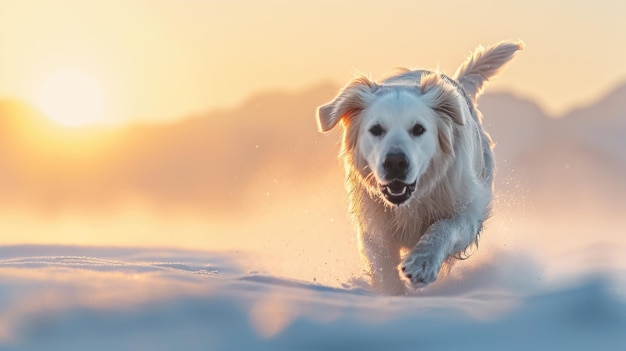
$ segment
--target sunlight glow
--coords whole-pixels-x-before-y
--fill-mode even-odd
[[[94,77],[80,70],[58,70],[43,78],[36,89],[34,102],[39,109],[51,119],[57,123],[67,126],[82,126],[92,124],[103,124],[106,120],[106,100],[101,85]]]

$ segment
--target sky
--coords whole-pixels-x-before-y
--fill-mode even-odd
[[[294,1],[106,0],[0,0],[0,97],[19,99],[38,107],[61,124],[102,124],[117,125],[135,122],[158,122],[176,120],[200,113],[235,106],[255,94],[266,91],[303,89],[318,82],[330,82],[339,86],[360,72],[377,78],[395,67],[436,68],[451,74],[477,45],[489,45],[504,39],[523,40],[527,47],[489,89],[509,91],[536,101],[549,113],[558,115],[596,99],[626,80],[626,45],[622,45],[626,32],[626,4],[622,1],[440,1]]]

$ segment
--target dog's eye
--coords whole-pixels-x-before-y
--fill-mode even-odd
[[[384,133],[384,129],[378,124],[376,124],[369,129],[369,132],[374,136],[379,136],[383,134]]]
[[[420,124],[416,124],[412,129],[411,132],[414,136],[418,136],[422,134],[426,131],[424,127]]]

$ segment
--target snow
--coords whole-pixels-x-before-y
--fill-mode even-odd
[[[541,277],[542,264],[535,262],[529,255],[505,253],[472,267],[455,269],[455,273],[430,288],[417,292],[412,296],[392,297],[373,294],[362,277],[356,277],[337,286],[320,285],[315,280],[305,281],[278,276],[269,272],[255,272],[249,253],[224,251],[214,252],[148,248],[89,247],[42,245],[0,246],[0,349],[5,350],[433,350],[471,349],[482,350],[624,349],[626,345],[626,298],[623,268],[608,268],[558,281]]]

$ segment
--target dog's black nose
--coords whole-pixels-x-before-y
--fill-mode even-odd
[[[387,154],[383,162],[383,168],[386,173],[388,178],[395,179],[404,179],[408,172],[409,166],[409,162],[405,154],[401,153],[391,153]]]

